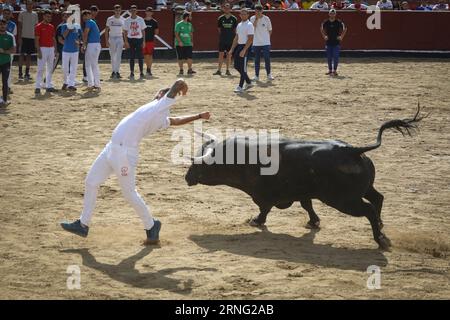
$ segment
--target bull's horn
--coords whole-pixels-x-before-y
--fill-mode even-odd
[[[207,148],[206,153],[203,155],[199,157],[192,157],[191,160],[192,162],[199,161],[199,162],[205,159],[210,157],[211,156],[213,152],[213,148]]]
[[[217,137],[211,134],[205,133],[206,132],[201,132],[197,130],[194,130],[196,134],[197,134],[209,140],[210,141],[217,141]]]

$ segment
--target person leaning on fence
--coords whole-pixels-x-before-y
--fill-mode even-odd
[[[325,75],[337,76],[337,70],[339,61],[340,49],[340,44],[344,37],[347,31],[345,24],[340,20],[336,19],[336,10],[332,8],[329,12],[329,19],[322,22],[320,30],[323,37],[326,42],[326,51],[328,63],[328,73]]]

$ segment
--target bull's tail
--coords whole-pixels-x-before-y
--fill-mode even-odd
[[[415,115],[412,119],[406,119],[400,120],[402,119],[393,120],[386,122],[380,127],[378,134],[376,143],[365,147],[356,147],[352,148],[352,151],[358,154],[360,154],[376,149],[381,146],[382,140],[382,135],[385,130],[390,129],[394,129],[400,132],[403,136],[407,135],[412,136],[418,129],[418,123],[422,120],[428,116],[428,114],[424,116],[420,115],[420,105],[418,102],[418,107],[417,111]]]

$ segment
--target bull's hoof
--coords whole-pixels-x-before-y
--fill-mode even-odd
[[[264,223],[261,223],[256,220],[256,218],[253,218],[248,220],[248,224],[253,227],[257,227],[259,228],[264,227]]]
[[[315,230],[319,230],[320,228],[320,221],[314,221],[316,222],[310,221],[305,225],[305,228]]]
[[[388,239],[385,235],[381,235],[378,239],[377,243],[379,244],[379,249],[385,251],[390,251],[390,246],[391,248],[392,244],[389,238]]]

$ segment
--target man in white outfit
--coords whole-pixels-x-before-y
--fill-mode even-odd
[[[147,206],[135,188],[135,176],[138,158],[138,147],[141,140],[145,136],[167,128],[171,125],[183,125],[199,119],[210,119],[210,112],[204,112],[196,115],[176,117],[170,117],[170,108],[175,102],[175,97],[179,94],[186,95],[188,87],[183,79],[179,79],[169,88],[160,90],[153,101],[141,107],[123,119],[114,130],[111,140],[96,159],[85,180],[84,207],[80,219],[72,223],[66,222],[60,223],[63,229],[83,237],[87,237],[90,223],[95,204],[99,186],[113,173],[117,176],[124,197],[135,210],[142,220],[147,236],[144,245],[159,244],[159,233],[161,226],[161,222],[153,218]]]
[[[63,18],[66,22],[61,27],[61,35],[59,40],[63,42],[62,57],[62,65],[64,77],[64,82],[62,90],[76,91],[77,90],[75,86],[76,82],[76,78],[79,56],[79,48],[82,36],[81,26],[78,24],[68,20],[72,12],[67,11],[63,13]]]
[[[124,43],[125,42],[124,35],[124,25],[125,19],[121,17],[121,13],[122,9],[120,5],[114,5],[114,15],[109,17],[106,22],[105,36],[106,42],[106,46],[109,47],[110,55],[111,59],[112,69],[111,79],[121,79],[120,70],[120,66],[121,62]]]

